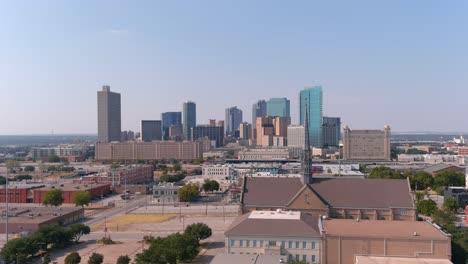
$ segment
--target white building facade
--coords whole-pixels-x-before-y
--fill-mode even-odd
[[[289,212],[277,210],[279,211],[254,211],[240,217],[242,220],[237,219],[234,223],[225,233],[226,254],[252,254],[277,255],[288,261],[304,261],[307,263],[321,263],[321,249],[322,245],[320,232],[318,230],[318,220],[300,212]]]

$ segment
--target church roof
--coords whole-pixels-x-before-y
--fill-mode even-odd
[[[321,199],[328,205],[337,208],[414,208],[413,199],[411,195],[411,191],[407,180],[389,179],[360,179],[336,178],[316,179],[309,185]],[[251,207],[284,207],[300,191],[303,186],[299,178],[286,178],[250,177],[245,179],[243,201],[244,206]]]

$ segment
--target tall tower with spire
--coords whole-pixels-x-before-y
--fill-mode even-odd
[[[306,109],[304,121],[304,134],[305,132],[303,151],[302,149],[301,168],[301,182],[304,184],[310,184],[312,180],[312,157],[310,148],[309,131],[308,110],[307,103],[306,104],[305,110]]]

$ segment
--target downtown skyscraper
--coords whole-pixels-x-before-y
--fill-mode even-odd
[[[323,95],[321,86],[314,86],[314,87],[303,89],[305,90],[300,91],[299,100],[300,124],[305,126],[305,121],[306,113],[307,111],[309,142],[312,147],[323,147],[322,138],[322,128],[323,114],[322,101]]]
[[[110,86],[103,86],[101,91],[97,91],[97,98],[98,132],[98,142],[105,142],[120,141],[121,135],[121,96],[119,93],[111,92],[110,90]]]
[[[269,116],[290,117],[290,102],[291,101],[286,98],[271,98],[267,103],[267,116]]]
[[[235,106],[233,107],[227,108],[225,111],[225,131],[226,135],[234,135],[235,133],[239,128],[239,127],[243,120],[243,114],[241,109],[239,109]]]
[[[267,102],[264,100],[259,100],[257,103],[253,104],[252,109],[252,126],[255,126],[257,118],[258,117],[263,117],[267,116]]]
[[[171,126],[180,126],[180,129],[182,129],[182,113],[180,112],[165,112],[161,114],[163,137],[164,140],[168,140],[170,138],[169,135],[169,131]]]
[[[322,142],[323,146],[329,147],[331,146],[338,147],[339,145],[340,138],[341,132],[341,119],[338,117],[323,117],[322,130]]]
[[[182,115],[183,121],[182,119],[183,127],[183,131],[184,139],[187,140],[192,140],[191,137],[191,129],[195,127],[196,127],[196,105],[195,103],[190,101],[186,101],[183,105],[183,111]]]

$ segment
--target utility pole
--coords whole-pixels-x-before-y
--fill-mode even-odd
[[[6,239],[6,243],[8,243],[9,237],[9,232],[8,228],[9,222],[9,215],[8,198],[9,194],[8,187],[8,167],[7,168],[6,180],[5,185],[5,193],[6,211],[6,218],[5,227]]]

